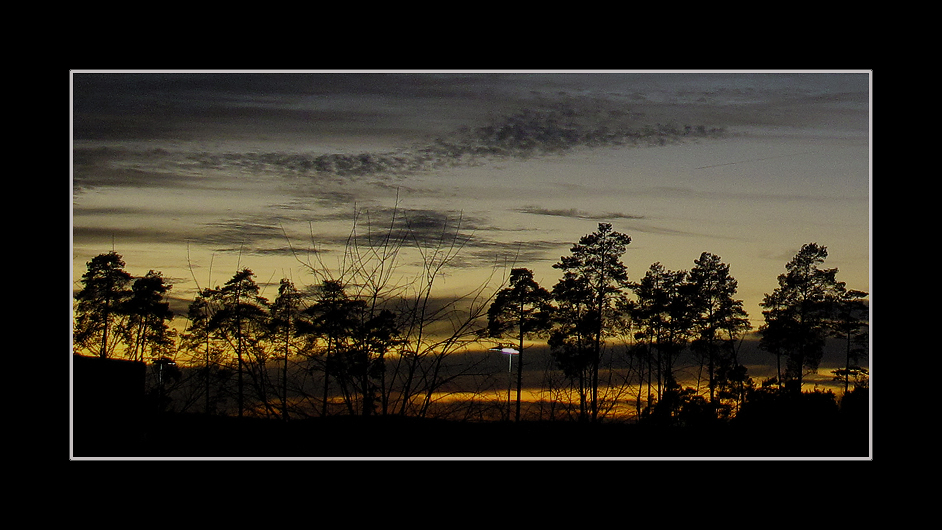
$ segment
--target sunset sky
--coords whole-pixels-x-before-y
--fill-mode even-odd
[[[623,259],[635,281],[656,261],[673,270],[689,269],[704,250],[718,255],[730,268],[755,328],[763,322],[759,303],[803,244],[813,242],[828,247],[827,267],[836,267],[849,288],[870,291],[871,73],[866,71],[808,72],[457,71],[385,72],[71,71],[71,276],[74,290],[91,257],[113,249],[123,256],[131,275],[157,270],[172,282],[177,311],[184,311],[197,286],[222,285],[240,267],[252,268],[270,300],[276,296],[278,279],[289,276],[301,287],[315,281],[295,255],[316,247],[329,265],[352,226],[354,213],[382,225],[396,204],[422,238],[458,221],[469,240],[441,288],[458,290],[486,281],[497,263],[532,268],[535,279],[548,289],[561,277],[552,267],[578,239],[606,221],[633,239]]]

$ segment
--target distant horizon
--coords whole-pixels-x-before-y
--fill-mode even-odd
[[[482,339],[480,347],[456,352],[450,362],[461,363],[464,356],[488,357],[486,365],[494,379],[489,385],[448,390],[437,394],[437,398],[447,403],[472,397],[479,402],[501,402],[492,405],[496,410],[506,401],[507,383],[506,374],[507,356],[499,352],[488,352],[489,348],[498,343],[506,344],[513,341],[497,339]],[[549,348],[543,341],[529,341],[524,353],[526,357],[523,379],[522,394],[523,420],[534,420],[540,405],[540,400],[551,400],[550,389],[543,388],[545,372],[550,366],[551,358]],[[842,367],[839,339],[829,339],[830,346],[825,348],[825,353],[817,373],[804,375],[803,392],[832,392],[838,400],[843,394],[843,382],[835,380],[830,370]],[[743,339],[743,344],[750,344],[746,351],[740,351],[740,361],[745,365],[756,389],[762,387],[764,379],[775,377],[775,362],[773,354],[762,351],[758,346],[758,339],[753,337],[757,332],[751,331]],[[619,406],[629,409],[623,414],[607,414],[605,419],[612,421],[637,420],[633,403],[635,398],[629,393],[637,390],[638,382],[633,380],[623,388],[616,389],[630,394],[619,399],[625,402]],[[679,385],[683,388],[697,388],[696,364],[692,364],[685,352],[675,374]],[[706,389],[707,382],[703,378],[698,386],[701,392]],[[184,369],[199,368],[199,362],[191,366],[182,365]],[[515,401],[515,378],[512,387],[512,401]],[[517,371],[516,355],[512,373]],[[607,348],[619,348],[624,346],[614,344]],[[559,400],[559,406],[570,404]],[[863,366],[868,367],[869,363],[864,361]],[[228,413],[235,414],[234,408]],[[849,390],[854,390],[853,382]],[[339,402],[333,406],[341,407]],[[705,371],[700,377],[706,377]],[[604,391],[612,391],[606,387]]]

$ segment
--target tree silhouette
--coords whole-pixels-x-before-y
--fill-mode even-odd
[[[369,313],[365,312],[356,331],[354,346],[345,354],[346,362],[344,368],[354,382],[359,393],[361,402],[361,414],[365,416],[373,414],[377,401],[385,398],[383,385],[384,381],[386,355],[401,342],[395,314],[388,310],[381,310],[375,316],[369,317]]]
[[[90,349],[97,346],[99,357],[104,359],[111,356],[117,344],[118,327],[117,322],[124,312],[126,302],[132,293],[128,288],[133,277],[124,270],[125,263],[120,255],[113,251],[96,256],[87,263],[87,271],[82,277],[83,288],[74,296],[77,301],[75,326],[73,336],[76,343],[82,347]]]
[[[208,288],[200,290],[189,306],[187,316],[189,323],[186,331],[183,335],[183,346],[187,350],[202,358],[203,365],[198,374],[203,380],[204,413],[210,414],[214,408],[214,402],[211,390],[213,386],[213,381],[223,382],[228,376],[228,371],[223,365],[223,348],[216,344],[215,337],[210,325],[218,308],[217,290]]]
[[[209,322],[208,329],[229,344],[230,348],[235,351],[238,365],[237,369],[238,383],[238,414],[241,418],[244,413],[244,375],[249,354],[254,353],[257,360],[264,362],[264,354],[258,351],[260,341],[264,336],[267,320],[267,300],[259,295],[259,288],[254,279],[254,273],[246,268],[239,271],[221,288],[213,290],[208,294],[215,300],[217,308]],[[252,373],[256,388],[263,392],[264,388],[257,377],[265,371],[260,369],[259,374]]]
[[[839,285],[835,278],[838,270],[819,268],[827,257],[827,248],[814,243],[804,244],[795,257],[786,264],[786,272],[778,276],[779,287],[770,294],[766,294],[761,305],[765,322],[760,328],[761,337],[760,347],[776,355],[780,388],[786,380],[793,386],[792,391],[800,392],[804,373],[816,371],[823,355],[825,340],[829,331],[829,319],[835,302],[839,296]],[[781,360],[784,356],[786,362],[785,373],[782,372]]]
[[[478,287],[458,298],[435,296],[433,288],[468,240],[444,228],[438,236],[427,221],[409,223],[405,234],[398,234],[395,214],[385,237],[350,237],[340,270],[320,269],[316,290],[302,295],[290,280],[282,279],[273,304],[262,297],[251,269],[241,269],[222,287],[200,289],[189,308],[189,324],[180,344],[195,354],[190,363],[176,361],[170,351],[176,338],[167,324],[173,316],[165,297],[171,287],[157,271],[136,279],[124,271],[124,262],[114,251],[91,259],[76,298],[74,329],[77,345],[109,358],[124,343],[127,358],[150,361],[158,385],[148,391],[163,410],[173,394],[193,396],[204,373],[206,411],[211,412],[211,367],[220,375],[218,397],[230,393],[238,374],[238,414],[300,415],[327,415],[340,410],[351,415],[392,414],[481,420],[493,417],[491,402],[474,400],[489,393],[494,377],[476,350],[482,337],[513,337],[522,353],[525,339],[546,331],[550,355],[545,359],[556,390],[552,401],[573,412],[578,385],[579,421],[599,422],[624,401],[638,374],[638,419],[658,425],[687,426],[743,419],[743,425],[827,425],[835,420],[836,403],[831,392],[801,393],[802,377],[820,365],[826,339],[839,339],[845,350],[844,366],[833,372],[845,386],[841,412],[859,419],[866,411],[866,369],[860,366],[869,338],[867,293],[849,289],[836,279],[837,269],[824,269],[827,249],[814,243],[804,245],[778,278],[778,288],[764,297],[760,347],[776,355],[778,377],[755,389],[736,351],[750,326],[729,267],[713,254],[703,251],[690,271],[672,271],[655,262],[638,283],[631,283],[621,258],[632,239],[602,222],[596,232],[583,237],[553,266],[563,274],[550,292],[539,286],[529,268],[513,268],[501,289]],[[709,375],[708,392],[687,385],[675,364],[689,346]],[[397,273],[397,263],[407,241],[416,242],[418,272],[410,279]],[[619,365],[618,346],[605,342],[618,335],[627,351],[643,362]],[[521,420],[523,357],[518,364],[516,421]],[[250,376],[259,401],[246,402],[245,375]],[[648,382],[648,405],[641,409],[645,375]],[[279,360],[280,386],[272,381],[277,370],[270,360]],[[277,391],[280,405],[267,397]],[[295,392],[289,408],[289,387]],[[656,376],[657,394],[650,390]],[[468,349],[470,355],[450,355]]]
[[[867,355],[869,335],[868,331],[869,325],[868,306],[865,299],[869,294],[855,290],[847,290],[841,282],[832,320],[832,336],[843,341],[845,346],[845,366],[833,371],[837,379],[843,381],[843,392],[847,394],[851,377],[856,381],[867,377],[867,369],[858,365],[859,361]]]
[[[634,337],[647,344],[646,352],[650,355],[647,361],[655,366],[647,371],[650,378],[652,371],[657,377],[656,395],[659,400],[663,397],[669,383],[674,380],[673,367],[677,357],[685,347],[693,325],[693,309],[695,305],[690,296],[690,286],[687,282],[687,271],[668,271],[663,265],[658,262],[652,264],[641,280],[631,286],[637,297],[636,303],[632,305],[632,318],[637,330]],[[651,398],[649,393],[649,407]]]
[[[488,332],[491,337],[499,338],[515,331],[518,339],[518,352],[516,400],[516,421],[520,421],[520,407],[523,365],[524,340],[525,336],[547,330],[550,325],[550,318],[552,314],[551,295],[534,280],[532,271],[525,268],[513,268],[510,274],[509,287],[501,290],[488,310]]]
[[[714,414],[706,400],[691,387],[682,388],[672,376],[668,375],[665,381],[662,396],[650,410],[650,414],[642,419],[645,423],[660,425],[694,426],[715,418]]]
[[[343,286],[338,280],[324,280],[316,291],[314,303],[304,310],[310,321],[312,334],[325,342],[323,365],[324,374],[322,412],[322,416],[326,416],[329,400],[329,387],[331,375],[344,384],[343,361],[340,357],[350,348],[358,325],[357,316],[365,305],[363,301],[349,299]]]
[[[744,332],[752,328],[742,307],[742,300],[734,299],[739,284],[729,273],[729,266],[721,262],[719,257],[711,253],[703,252],[689,273],[689,281],[691,288],[691,302],[694,309],[694,326],[696,337],[692,344],[693,350],[704,353],[708,365],[710,404],[715,407],[717,402],[716,392],[721,374],[726,382],[731,378],[742,386],[745,371],[736,358],[736,345]]]
[[[124,313],[128,316],[125,328],[126,341],[130,347],[129,357],[133,360],[144,360],[145,351],[150,347],[151,357],[156,358],[172,349],[174,332],[169,327],[168,322],[175,316],[169,308],[169,302],[164,301],[164,296],[172,287],[165,282],[161,274],[152,270],[143,277],[133,281],[131,297],[124,303]]]
[[[288,418],[287,395],[289,358],[294,348],[295,352],[302,347],[299,343],[299,338],[302,334],[302,329],[300,324],[303,308],[303,296],[289,279],[281,279],[279,287],[278,295],[270,306],[269,325],[270,338],[273,345],[282,357],[281,392],[282,417],[286,422]]]
[[[599,370],[604,336],[621,316],[620,310],[625,290],[629,285],[627,268],[620,260],[632,238],[627,235],[614,231],[611,224],[599,223],[597,231],[582,237],[579,242],[570,249],[571,255],[562,257],[553,267],[564,271],[564,277],[554,289],[576,313],[570,311],[565,313],[575,318],[564,325],[575,326],[580,338],[574,351],[570,345],[558,350],[567,358],[563,361],[571,369],[586,370],[589,399],[589,419],[596,421],[598,417]],[[585,344],[582,338],[588,339],[589,343]]]
[[[488,281],[466,292],[441,297],[437,285],[445,278],[449,268],[458,265],[459,255],[471,237],[462,233],[460,215],[456,221],[432,212],[398,209],[398,198],[388,222],[381,222],[366,212],[356,211],[354,226],[335,265],[325,263],[323,254],[316,251],[299,261],[318,279],[318,289],[322,290],[328,281],[343,289],[353,317],[344,353],[340,354],[323,320],[314,334],[320,340],[318,354],[311,357],[311,364],[318,370],[326,370],[328,383],[341,392],[349,411],[354,400],[366,392],[368,402],[374,392],[379,401],[379,413],[424,416],[439,402],[442,390],[464,376],[476,377],[483,359],[465,364],[451,361],[454,355],[480,339],[483,318],[490,302]],[[324,297],[310,309],[316,312],[331,312],[330,300]],[[324,391],[324,398],[317,400],[326,414],[329,390],[317,388]],[[389,350],[397,353],[391,363],[387,357]],[[312,313],[307,319],[322,319]],[[302,389],[302,398],[312,396]],[[330,356],[330,365],[323,364]]]
[[[324,281],[318,290],[317,301],[304,311],[310,318],[313,335],[325,342],[323,365],[324,369],[324,387],[322,415],[326,414],[329,400],[329,378],[333,377],[337,383],[346,408],[351,415],[358,414],[365,416],[374,415],[377,402],[385,404],[384,381],[386,354],[400,343],[399,330],[394,312],[385,309],[372,312],[366,300],[352,298],[338,281]]]
[[[556,365],[570,382],[577,383],[580,401],[579,417],[582,422],[590,417],[592,387],[592,379],[594,349],[594,333],[598,326],[596,325],[597,313],[592,311],[593,296],[587,285],[586,279],[568,271],[554,286],[552,292],[556,307],[554,311],[553,324],[548,341]]]

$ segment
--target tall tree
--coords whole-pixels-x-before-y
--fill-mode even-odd
[[[96,256],[87,263],[87,271],[82,277],[83,288],[74,296],[77,301],[73,338],[77,344],[88,349],[97,348],[99,357],[104,358],[110,357],[117,343],[117,321],[122,315],[125,303],[132,293],[128,287],[132,279],[131,275],[124,270],[125,263],[120,255],[113,251]]]
[[[649,375],[657,375],[656,393],[658,400],[662,398],[666,389],[675,383],[673,375],[673,366],[680,353],[685,347],[692,328],[693,316],[690,288],[686,271],[673,271],[666,269],[661,263],[657,262],[650,266],[641,280],[631,286],[637,298],[632,307],[632,317],[637,329],[635,338],[647,344],[648,360],[655,365],[648,370]],[[649,395],[649,405],[652,400]]]
[[[280,280],[278,295],[271,305],[270,310],[269,322],[272,341],[282,357],[281,392],[282,417],[286,422],[288,419],[287,395],[288,365],[293,348],[296,352],[300,345],[297,340],[301,332],[300,324],[303,308],[303,296],[289,279]]]
[[[227,342],[235,352],[238,364],[238,409],[240,418],[244,413],[244,373],[246,369],[246,362],[252,349],[257,347],[266,330],[268,313],[266,299],[259,294],[260,290],[254,279],[254,273],[246,268],[237,272],[222,288],[214,290],[211,295],[216,301],[217,310],[213,314],[209,323],[209,329]]]
[[[837,301],[832,319],[832,336],[844,342],[845,352],[845,366],[833,372],[844,384],[844,394],[847,394],[851,378],[857,379],[866,376],[868,370],[860,366],[860,360],[866,356],[868,352],[869,332],[869,309],[866,299],[868,293],[856,290],[847,290],[841,282]]]
[[[150,348],[152,358],[159,358],[173,343],[173,332],[167,323],[174,318],[174,314],[169,308],[169,302],[165,301],[165,295],[173,286],[165,281],[160,272],[151,270],[143,277],[134,280],[131,295],[124,305],[124,312],[128,316],[125,328],[125,336],[130,350],[129,357],[133,360],[144,360],[145,351]]]
[[[615,322],[621,317],[620,310],[625,289],[629,286],[627,267],[622,263],[621,258],[631,241],[631,237],[613,230],[610,223],[599,223],[597,231],[582,237],[579,242],[570,249],[571,255],[562,257],[553,267],[564,271],[563,281],[585,290],[588,296],[585,300],[588,321],[582,320],[581,325],[588,323],[592,325],[590,350],[587,360],[590,398],[589,403],[589,418],[596,422],[598,414],[599,369],[604,338],[607,331],[615,327]]]
[[[829,315],[838,296],[837,268],[825,269],[820,267],[828,255],[826,247],[814,243],[804,244],[792,260],[786,264],[786,272],[778,276],[778,287],[770,294],[766,294],[761,305],[765,322],[760,328],[761,337],[760,347],[776,355],[780,389],[788,380],[794,392],[801,392],[802,379],[806,371],[815,373],[822,357],[829,328]],[[784,374],[781,367],[783,357],[786,362]]]
[[[186,330],[182,337],[182,345],[197,356],[202,358],[203,367],[196,372],[203,380],[204,413],[209,414],[213,411],[215,404],[211,391],[214,381],[221,383],[229,377],[229,372],[224,366],[224,350],[211,326],[214,321],[214,315],[219,308],[218,289],[200,289],[188,308],[187,318],[189,322]],[[217,391],[216,396],[221,396]]]
[[[736,345],[742,334],[751,328],[748,317],[742,306],[743,302],[734,298],[739,284],[729,273],[729,265],[722,263],[718,256],[704,251],[688,274],[691,287],[691,300],[694,311],[694,325],[696,336],[692,346],[695,350],[703,353],[707,361],[709,382],[710,405],[716,406],[717,377],[721,367],[732,367],[720,371],[727,376],[736,373],[739,365],[736,355]]]
[[[363,301],[351,299],[346,293],[343,285],[337,280],[324,280],[316,291],[314,303],[303,311],[310,320],[311,333],[326,343],[324,358],[324,383],[323,388],[322,415],[326,417],[329,400],[329,384],[332,375],[342,383],[341,361],[340,357],[350,345],[358,325],[358,316],[366,305]]]
[[[524,268],[513,268],[510,273],[509,287],[500,290],[495,299],[488,309],[488,332],[491,337],[500,338],[507,334],[516,332],[518,343],[518,352],[515,420],[520,421],[521,392],[524,355],[524,338],[529,335],[542,332],[549,328],[552,310],[550,293],[535,281],[531,270]]]
[[[579,396],[579,420],[584,421],[590,417],[591,405],[590,401],[594,350],[594,333],[598,326],[596,324],[597,313],[592,310],[594,299],[585,279],[568,270],[554,286],[552,292],[556,307],[554,311],[553,322],[548,341],[555,364],[572,384],[577,384]]]
[[[353,382],[360,396],[360,411],[363,416],[374,414],[375,403],[379,400],[383,406],[382,413],[386,414],[387,408],[384,380],[386,354],[402,342],[395,314],[388,310],[381,310],[373,316],[369,316],[370,312],[364,311],[363,316],[356,330],[355,343],[345,354],[345,362],[343,368]]]

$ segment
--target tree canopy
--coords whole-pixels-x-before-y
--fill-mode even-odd
[[[518,348],[516,421],[538,412],[596,423],[630,399],[640,420],[688,423],[736,417],[745,402],[768,402],[772,386],[757,387],[739,357],[739,348],[751,326],[729,266],[717,255],[703,251],[688,270],[670,270],[656,261],[634,282],[622,260],[632,238],[601,222],[596,231],[582,237],[553,267],[562,274],[550,290],[540,286],[530,268],[514,267],[498,289],[482,287],[467,297],[443,302],[432,295],[438,276],[459,252],[455,242],[402,237],[353,239],[351,245],[380,243],[382,249],[354,248],[347,255],[357,256],[356,265],[333,277],[321,273],[310,287],[298,290],[292,281],[281,278],[275,300],[269,303],[250,268],[239,269],[222,285],[200,289],[190,303],[184,330],[179,336],[169,325],[174,316],[167,297],[173,286],[156,270],[136,278],[125,271],[123,257],[111,251],[92,258],[75,295],[73,337],[75,352],[147,362],[155,367],[160,398],[178,408],[225,414],[234,400],[238,415],[290,417],[389,414],[425,416],[433,413],[483,419],[494,418],[487,404],[498,384],[497,369],[487,356],[454,356],[458,352],[471,352],[482,340],[507,339]],[[764,296],[759,346],[774,356],[776,393],[801,393],[803,377],[818,370],[827,340],[839,343],[845,353],[843,365],[832,371],[847,393],[867,385],[868,306],[865,292],[849,289],[837,279],[837,268],[824,268],[827,248],[809,242],[786,264],[775,291]],[[393,285],[399,244],[423,244],[424,267],[412,283]],[[531,353],[545,347],[549,353],[540,395],[552,396],[552,402],[526,405],[524,375],[537,368]],[[680,360],[703,374],[704,385],[686,386],[676,374]],[[381,271],[382,278],[366,281],[370,271]]]
[[[838,301],[842,298],[843,285],[836,280],[837,268],[824,269],[820,267],[828,256],[826,247],[813,243],[802,245],[797,255],[785,265],[786,272],[777,277],[778,286],[771,294],[766,294],[761,304],[765,324],[760,328],[762,348],[776,355],[779,386],[789,386],[800,393],[803,375],[816,371],[821,360],[830,325],[830,318]],[[785,362],[784,370],[781,362],[783,358]]]

